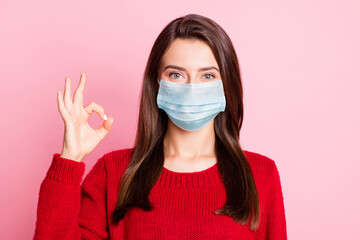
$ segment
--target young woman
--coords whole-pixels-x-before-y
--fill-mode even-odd
[[[93,102],[83,108],[83,98],[87,75],[83,72],[73,100],[71,98],[70,79],[66,78],[64,98],[58,91],[58,107],[65,124],[65,130],[62,154],[54,153],[51,165],[41,186],[37,212],[37,219],[34,239],[287,239],[284,203],[279,174],[274,161],[264,155],[240,149],[239,134],[243,119],[243,93],[237,56],[231,41],[223,29],[211,19],[194,13],[173,20],[165,27],[156,40],[150,54],[144,74],[136,139],[133,147],[116,150],[105,154],[98,160],[81,184],[86,165],[81,160],[94,149],[112,129],[113,117],[107,118],[103,107]],[[101,128],[94,130],[86,122],[93,111],[105,120]]]

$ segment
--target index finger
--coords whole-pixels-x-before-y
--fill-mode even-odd
[[[84,72],[81,73],[81,78],[74,95],[74,104],[78,105],[83,106],[83,99],[85,86],[87,81],[86,77],[86,73]]]

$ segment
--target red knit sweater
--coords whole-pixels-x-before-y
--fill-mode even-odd
[[[133,208],[128,211],[118,225],[112,225],[110,217],[115,207],[119,180],[130,160],[130,148],[109,152],[101,157],[81,183],[85,168],[85,163],[59,157],[59,153],[54,153],[51,165],[40,187],[35,234],[33,239],[199,239],[287,239],[285,212],[279,173],[274,161],[267,157],[256,153],[243,150],[252,169],[259,196],[261,212],[260,227],[256,233],[249,230],[249,226],[236,223],[231,217],[224,215],[215,215],[213,211],[222,207],[226,201],[226,191],[216,164],[202,171],[194,172],[174,172],[164,167],[160,177],[151,191],[148,197],[155,210],[147,212],[139,208]]]

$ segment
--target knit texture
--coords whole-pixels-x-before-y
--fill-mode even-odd
[[[147,212],[139,208],[133,208],[128,211],[118,225],[112,225],[110,217],[115,207],[120,177],[124,172],[130,160],[132,148],[125,148],[107,153],[98,160],[82,182],[86,163],[60,157],[60,153],[55,153],[45,178],[41,184],[37,209],[37,218],[34,239],[163,239],[287,239],[285,212],[280,177],[277,167],[272,159],[257,153],[243,150],[251,167],[259,196],[261,213],[260,226],[256,232],[252,232],[247,225],[236,223],[231,217],[224,215],[214,215],[214,211],[221,208],[226,202],[226,190],[219,172],[217,163],[205,170],[194,172],[175,172],[163,167],[160,177],[150,192],[149,199],[154,209]]]

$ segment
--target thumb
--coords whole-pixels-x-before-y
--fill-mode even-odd
[[[113,117],[109,117],[108,119],[104,121],[102,126],[98,129],[96,130],[100,136],[102,140],[112,129],[113,127],[113,121],[114,121]]]
[[[108,132],[112,130],[113,126],[113,124],[114,118],[112,117],[110,117],[106,120],[105,120],[103,125],[104,127]]]

